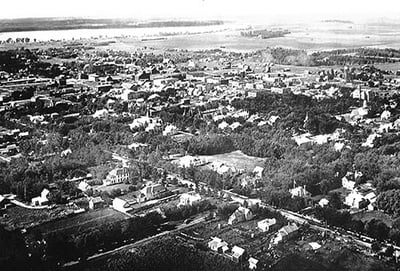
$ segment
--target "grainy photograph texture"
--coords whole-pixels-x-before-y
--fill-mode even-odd
[[[396,0],[350,0],[320,1],[314,0],[68,0],[3,0],[0,9],[0,271],[7,271],[380,271],[400,271],[400,5]]]

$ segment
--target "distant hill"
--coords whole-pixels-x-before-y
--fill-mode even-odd
[[[198,26],[221,25],[225,22],[219,20],[197,21],[181,20],[151,21],[142,22],[131,19],[96,19],[74,18],[25,18],[23,19],[6,19],[0,20],[0,32],[9,32],[32,31],[59,30],[88,29],[126,28],[144,28],[167,27],[179,27]]]
[[[345,20],[333,19],[329,19],[327,20],[323,20],[320,22],[327,23],[338,23],[349,24],[353,24],[355,23],[349,20]]]

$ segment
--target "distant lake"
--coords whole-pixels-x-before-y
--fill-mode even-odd
[[[35,38],[38,41],[63,40],[73,40],[93,38],[111,38],[124,36],[139,37],[155,37],[166,33],[171,34],[184,33],[201,33],[221,31],[225,29],[231,29],[240,25],[235,24],[224,24],[222,25],[199,26],[179,27],[166,27],[144,28],[118,28],[96,29],[85,29],[63,30],[34,31],[18,32],[8,32],[0,33],[0,41],[4,41],[11,37],[14,41],[17,38],[29,38],[32,42]]]

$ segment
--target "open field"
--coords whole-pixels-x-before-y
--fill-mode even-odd
[[[77,215],[43,224],[37,227],[41,232],[45,235],[61,231],[66,234],[73,234],[81,231],[82,230],[86,230],[93,227],[97,227],[104,224],[118,221],[123,220],[127,218],[127,216],[110,208],[104,208],[106,209],[101,209],[78,214]]]
[[[222,154],[214,155],[202,155],[198,157],[200,157],[211,163],[214,162],[220,162],[225,164],[229,166],[233,166],[238,169],[244,169],[248,171],[252,171],[256,166],[260,166],[263,167],[265,160],[266,159],[261,158],[248,156],[244,154],[240,151],[234,151],[234,152]],[[209,167],[209,164],[204,166]]]
[[[93,189],[104,192],[111,192],[113,190],[117,189],[121,189],[121,191],[129,191],[129,186],[131,186],[131,185],[123,183],[121,183],[119,184],[111,185],[107,186],[105,185],[93,186]]]

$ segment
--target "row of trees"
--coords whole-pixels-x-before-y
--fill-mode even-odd
[[[317,218],[322,220],[326,222],[330,225],[341,227],[362,234],[372,237],[379,241],[392,240],[396,245],[400,245],[400,224],[398,218],[393,224],[390,228],[386,223],[381,220],[374,218],[365,222],[361,221],[362,220],[353,219],[349,212],[345,210],[339,211],[337,209],[330,207],[317,207],[315,214]]]
[[[208,200],[205,200],[198,202],[191,205],[186,205],[178,207],[176,206],[172,206],[163,208],[163,211],[167,219],[171,221],[176,221],[188,218],[194,215],[205,211],[210,210],[216,208]]]

